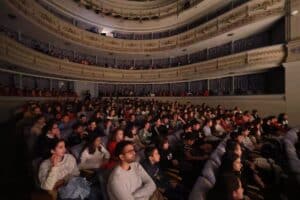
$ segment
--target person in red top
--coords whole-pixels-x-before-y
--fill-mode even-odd
[[[112,169],[117,163],[117,158],[113,155],[115,155],[115,149],[118,143],[124,140],[124,131],[121,129],[117,129],[113,134],[110,141],[109,141],[107,145],[107,149],[109,152],[111,156],[109,162],[103,167],[107,169]]]

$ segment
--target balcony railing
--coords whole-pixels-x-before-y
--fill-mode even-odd
[[[282,16],[284,13],[284,0],[258,0],[252,1],[234,9],[229,12],[222,15],[216,19],[210,21],[198,27],[184,33],[175,36],[154,40],[127,40],[112,38],[94,34],[80,29],[61,20],[37,4],[31,1],[8,0],[12,5],[33,21],[54,34],[65,39],[88,46],[101,49],[112,52],[141,53],[162,51],[190,45],[200,41],[208,39],[245,25],[259,21],[263,18],[274,16]]]
[[[0,50],[0,59],[3,61],[18,65],[28,69],[54,75],[85,80],[98,81],[118,82],[123,83],[155,83],[174,82],[198,80],[212,76],[238,72],[256,70],[270,68],[278,66],[285,60],[286,54],[285,49],[283,45],[276,45],[257,49],[198,63],[191,64],[181,67],[164,69],[148,70],[129,70],[111,69],[88,65],[74,63],[64,60],[51,57],[26,47],[11,39],[1,34],[0,39],[1,43]]]

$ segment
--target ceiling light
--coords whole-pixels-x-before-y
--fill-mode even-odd
[[[298,14],[300,12],[297,10],[293,10],[291,13],[292,16],[294,16]]]

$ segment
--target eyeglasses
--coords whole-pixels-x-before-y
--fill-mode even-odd
[[[130,149],[132,150],[129,150],[125,152],[122,153],[124,154],[131,153],[135,152],[135,149]]]

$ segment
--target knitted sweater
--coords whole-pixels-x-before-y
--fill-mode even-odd
[[[96,148],[95,152],[92,154],[89,153],[88,148],[87,148],[82,152],[79,167],[81,169],[95,169],[99,168],[102,164],[104,159],[108,160],[110,158],[110,154],[101,144],[101,151],[98,150],[98,148]]]
[[[78,176],[79,175],[79,171],[76,162],[75,158],[71,155],[69,154],[65,154],[63,158],[57,165],[53,167],[51,163],[50,159],[48,159],[42,162],[40,167],[39,170],[39,179],[41,186],[42,189],[49,190],[53,190],[56,183],[60,180],[65,179],[66,181],[70,178],[74,176]]]
[[[108,185],[108,194],[110,200],[148,200],[154,192],[156,188],[155,184],[151,178],[139,163],[135,162],[130,164],[130,170],[127,171],[121,168],[119,165],[115,167],[111,174],[109,178]]]

